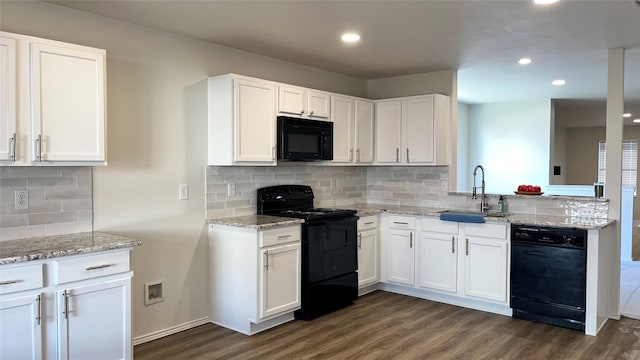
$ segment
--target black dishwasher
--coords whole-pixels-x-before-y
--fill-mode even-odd
[[[511,306],[514,317],[584,331],[585,327],[586,287],[587,231],[583,229],[536,226],[513,224],[511,228]]]

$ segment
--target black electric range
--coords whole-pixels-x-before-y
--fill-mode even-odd
[[[301,309],[294,313],[296,318],[308,320],[349,305],[357,298],[357,221],[356,210],[321,208],[313,208],[314,195],[311,187],[302,185],[280,185],[257,189],[257,214],[300,218],[306,221],[302,224],[301,295]]]

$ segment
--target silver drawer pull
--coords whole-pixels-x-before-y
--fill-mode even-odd
[[[286,239],[292,237],[292,235],[280,235],[279,234],[278,239]]]
[[[365,225],[369,225],[374,224],[373,220],[372,222],[365,222]]]
[[[22,280],[6,280],[8,281],[4,281],[0,282],[0,285],[9,285],[19,283],[24,281]]]
[[[408,222],[398,222],[394,221],[394,224],[408,225]]]
[[[106,268],[113,266],[113,264],[105,264],[101,265],[88,267],[84,270],[89,271],[96,270]]]

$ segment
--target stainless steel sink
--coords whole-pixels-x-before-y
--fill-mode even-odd
[[[508,213],[493,212],[489,211],[483,213],[479,211],[465,210],[446,210],[439,212],[440,214],[445,213],[453,214],[470,215],[476,215],[486,217],[504,217],[508,216]]]

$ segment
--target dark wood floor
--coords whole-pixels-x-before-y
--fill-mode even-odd
[[[362,297],[352,306],[308,322],[294,321],[250,337],[211,324],[205,325],[137,346],[134,350],[135,360],[156,359],[555,359],[640,359],[640,321],[624,318],[620,321],[610,320],[597,337],[587,336],[577,331],[546,325],[385,292],[379,291]]]

